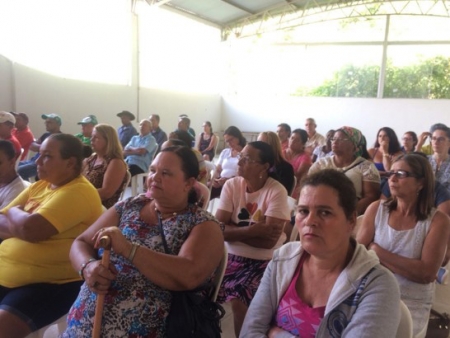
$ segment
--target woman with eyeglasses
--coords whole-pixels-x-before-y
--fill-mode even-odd
[[[379,129],[375,143],[373,148],[369,149],[368,152],[380,174],[383,176],[385,172],[389,171],[393,162],[396,158],[402,154],[399,141],[394,130],[388,127],[384,127]]]
[[[440,211],[434,208],[434,176],[429,162],[422,156],[415,154],[407,154],[400,157],[393,163],[392,170],[388,174],[388,182],[392,196],[386,201],[376,201],[368,207],[357,235],[357,241],[375,251],[382,264],[393,272],[400,286],[401,298],[412,314],[414,336],[424,337],[426,330],[434,293],[434,283],[437,272],[444,258],[450,231],[450,223],[448,217]]]
[[[310,167],[312,163],[310,153],[306,152],[305,149],[306,142],[308,141],[308,135],[306,131],[302,129],[293,130],[289,139],[289,146],[285,153],[285,157],[288,162],[292,165],[294,170],[294,174],[297,179],[297,184],[292,194],[292,198],[298,199],[299,196],[300,184],[301,179],[307,174]]]
[[[380,177],[379,173],[372,162],[368,160],[369,157],[367,153],[365,138],[359,130],[355,128],[345,126],[338,129],[331,140],[332,146],[333,156],[324,158],[315,162],[310,169],[308,175],[324,169],[334,169],[343,172],[354,184],[358,200],[357,205],[357,212],[359,215],[363,214],[368,205],[378,199],[380,195]]]
[[[281,246],[287,238],[283,232],[284,225],[290,220],[290,212],[287,201],[287,191],[279,182],[272,178],[270,170],[274,164],[274,154],[269,144],[261,141],[248,143],[239,155],[238,170],[238,176],[227,181],[223,188],[218,208],[215,217],[223,224],[225,244],[228,250],[228,262],[223,281],[219,292],[218,301],[222,303],[230,302],[233,314],[235,334],[238,337],[247,309],[258,287],[266,267],[272,257],[273,251]]]
[[[415,132],[411,131],[406,131],[408,132],[405,132],[402,138],[402,145],[401,150],[404,154],[408,154],[414,152],[418,142],[418,138]]]
[[[449,153],[450,147],[450,128],[443,126],[439,126],[433,130],[431,137],[431,144],[433,152],[433,155],[429,155],[428,159],[430,163],[436,179],[441,183],[450,191],[450,157]]]

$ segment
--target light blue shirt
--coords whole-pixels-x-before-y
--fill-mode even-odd
[[[138,135],[132,137],[130,141],[125,147],[124,149],[133,148],[144,148],[147,150],[145,154],[141,155],[128,155],[125,160],[128,165],[136,165],[140,167],[144,172],[147,172],[150,164],[151,164],[154,154],[157,150],[158,146],[154,137],[150,133],[144,136]]]

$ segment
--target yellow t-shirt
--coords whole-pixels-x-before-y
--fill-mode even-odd
[[[427,155],[431,155],[433,154],[433,150],[432,149],[431,144],[429,144],[427,145],[422,147],[420,151],[425,154]]]
[[[58,230],[58,234],[53,236],[46,240],[35,243],[28,242],[17,238],[10,238],[3,241],[0,245],[0,285],[11,288],[34,283],[50,283],[61,284],[79,280],[77,272],[72,268],[69,258],[69,251],[74,239],[90,226],[102,214],[102,205],[98,192],[84,176],[81,175],[65,185],[54,190],[50,189],[50,184],[45,181],[38,181],[23,192],[6,207],[0,211],[2,213],[6,213],[8,209],[14,206],[22,206],[24,211],[31,213],[38,213],[48,221]]]

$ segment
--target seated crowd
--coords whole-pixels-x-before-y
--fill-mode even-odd
[[[130,111],[117,113],[122,123],[118,129],[98,121],[95,115],[88,115],[79,122],[82,132],[72,136],[61,131],[62,119],[58,114],[43,114],[46,132],[36,140],[28,126],[29,119],[25,113],[0,112],[0,338],[24,337],[67,314],[67,326],[61,337],[91,337],[93,332],[97,299],[104,297],[101,337],[166,337],[166,321],[172,302],[171,291],[191,290],[213,279],[226,248],[229,257],[216,301],[230,304],[236,337],[395,337],[400,323],[402,301],[411,312],[414,337],[425,337],[437,274],[450,258],[450,128],[439,122],[418,136],[412,130],[404,133],[400,142],[393,128],[379,128],[373,147],[367,149],[366,137],[355,127],[342,126],[320,135],[314,118],[306,118],[305,127],[292,130],[287,123],[278,124],[277,130],[259,133],[258,141],[247,142],[239,128],[230,125],[222,134],[227,148],[216,154],[218,139],[209,121],[205,121],[197,140],[188,115],[180,115],[177,128],[168,135],[159,127],[160,117],[155,114],[139,122],[139,133],[132,123],[136,118]],[[121,199],[130,178],[139,174],[146,174],[146,193]],[[209,186],[211,198],[219,198],[213,217],[200,202],[198,187],[202,183]],[[104,235],[109,237],[112,250],[109,265],[101,264],[105,252],[99,244]],[[209,161],[216,164],[215,176],[209,178],[205,168]],[[294,226],[301,241],[289,241]],[[295,211],[288,203],[296,200]]]

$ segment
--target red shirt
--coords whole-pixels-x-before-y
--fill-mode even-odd
[[[28,153],[30,145],[34,141],[34,137],[29,127],[24,128],[26,129],[20,130],[14,128],[12,132],[12,135],[17,139],[24,151],[21,157],[21,161],[25,159]]]

